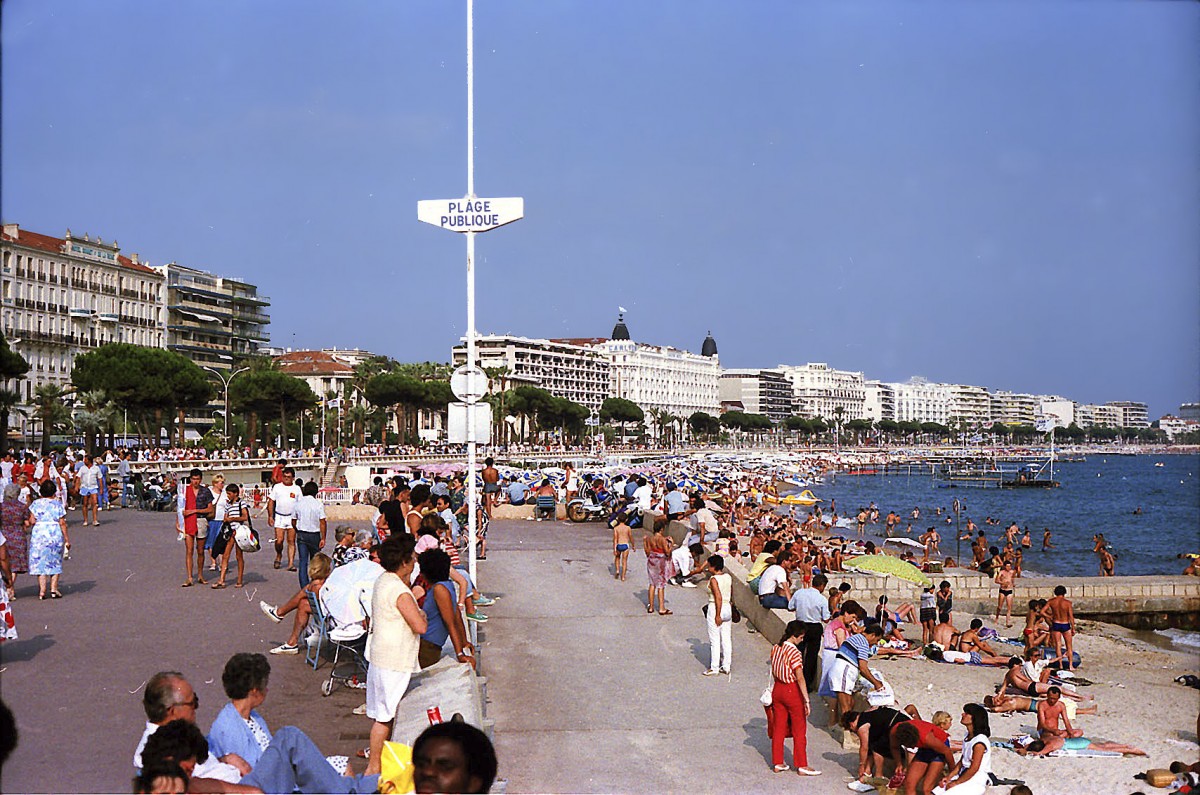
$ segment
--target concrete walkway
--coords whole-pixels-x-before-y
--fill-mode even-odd
[[[489,560],[480,563],[481,589],[503,598],[486,612],[491,617],[481,633],[485,642],[484,671],[489,679],[489,716],[494,719],[501,778],[508,779],[508,792],[795,792],[843,792],[856,756],[843,751],[824,730],[809,726],[809,764],[825,773],[816,779],[772,772],[765,717],[758,698],[768,679],[769,642],[758,634],[748,634],[744,622],[733,628],[733,676],[703,677],[710,651],[701,607],[708,601],[704,589],[668,588],[672,616],[646,615],[645,554],[632,551],[628,582],[613,579],[610,534],[602,523],[575,525],[564,522],[493,522],[489,537]],[[790,739],[784,758],[791,765]]]

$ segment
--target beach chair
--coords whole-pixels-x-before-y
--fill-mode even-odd
[[[319,667],[321,649],[328,640],[328,617],[315,593],[309,592],[306,594],[312,612],[310,617],[305,655],[306,662],[315,670]]]
[[[536,497],[534,514],[536,519],[540,521],[544,516],[552,520],[556,517],[556,506],[557,502],[555,496],[544,495],[540,495]]]

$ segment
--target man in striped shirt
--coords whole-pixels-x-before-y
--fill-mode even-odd
[[[884,686],[871,672],[867,664],[868,659],[875,652],[875,647],[883,637],[883,631],[879,624],[869,624],[862,632],[847,637],[838,650],[831,671],[831,685],[837,696],[835,707],[834,723],[840,722],[842,715],[850,711],[853,705],[853,694],[860,675],[871,683],[876,691]]]

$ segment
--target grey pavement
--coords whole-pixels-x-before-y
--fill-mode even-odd
[[[667,588],[671,616],[647,615],[645,554],[631,551],[628,581],[613,578],[610,533],[603,523],[494,521],[489,532],[489,560],[480,563],[480,589],[502,598],[488,610],[482,668],[488,677],[489,715],[494,721],[501,777],[508,779],[508,792],[844,792],[857,755],[844,752],[826,732],[809,724],[809,764],[825,773],[819,778],[802,778],[793,772],[773,774],[764,712],[757,698],[769,681],[769,641],[738,624],[733,629],[733,676],[702,677],[710,652],[701,608],[707,601],[705,589]],[[785,759],[791,765],[791,741],[786,742]],[[823,720],[822,707],[815,708],[818,722]]]

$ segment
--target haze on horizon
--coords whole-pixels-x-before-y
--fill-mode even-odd
[[[476,2],[476,189],[480,196],[524,196],[526,219],[478,238],[478,331],[538,337],[605,337],[623,305],[635,340],[696,350],[710,328],[726,368],[820,361],[887,381],[924,378],[1093,401],[1144,400],[1154,419],[1200,397],[1200,56],[1200,4],[1164,2],[924,3],[532,2]],[[289,347],[360,347],[403,360],[446,360],[465,328],[463,239],[416,221],[416,201],[465,193],[465,2],[328,3],[305,0],[212,3],[195,0],[8,0],[3,5],[0,175],[3,219],[35,232],[99,235],[156,264],[172,261],[250,280],[272,299],[272,344]]]

